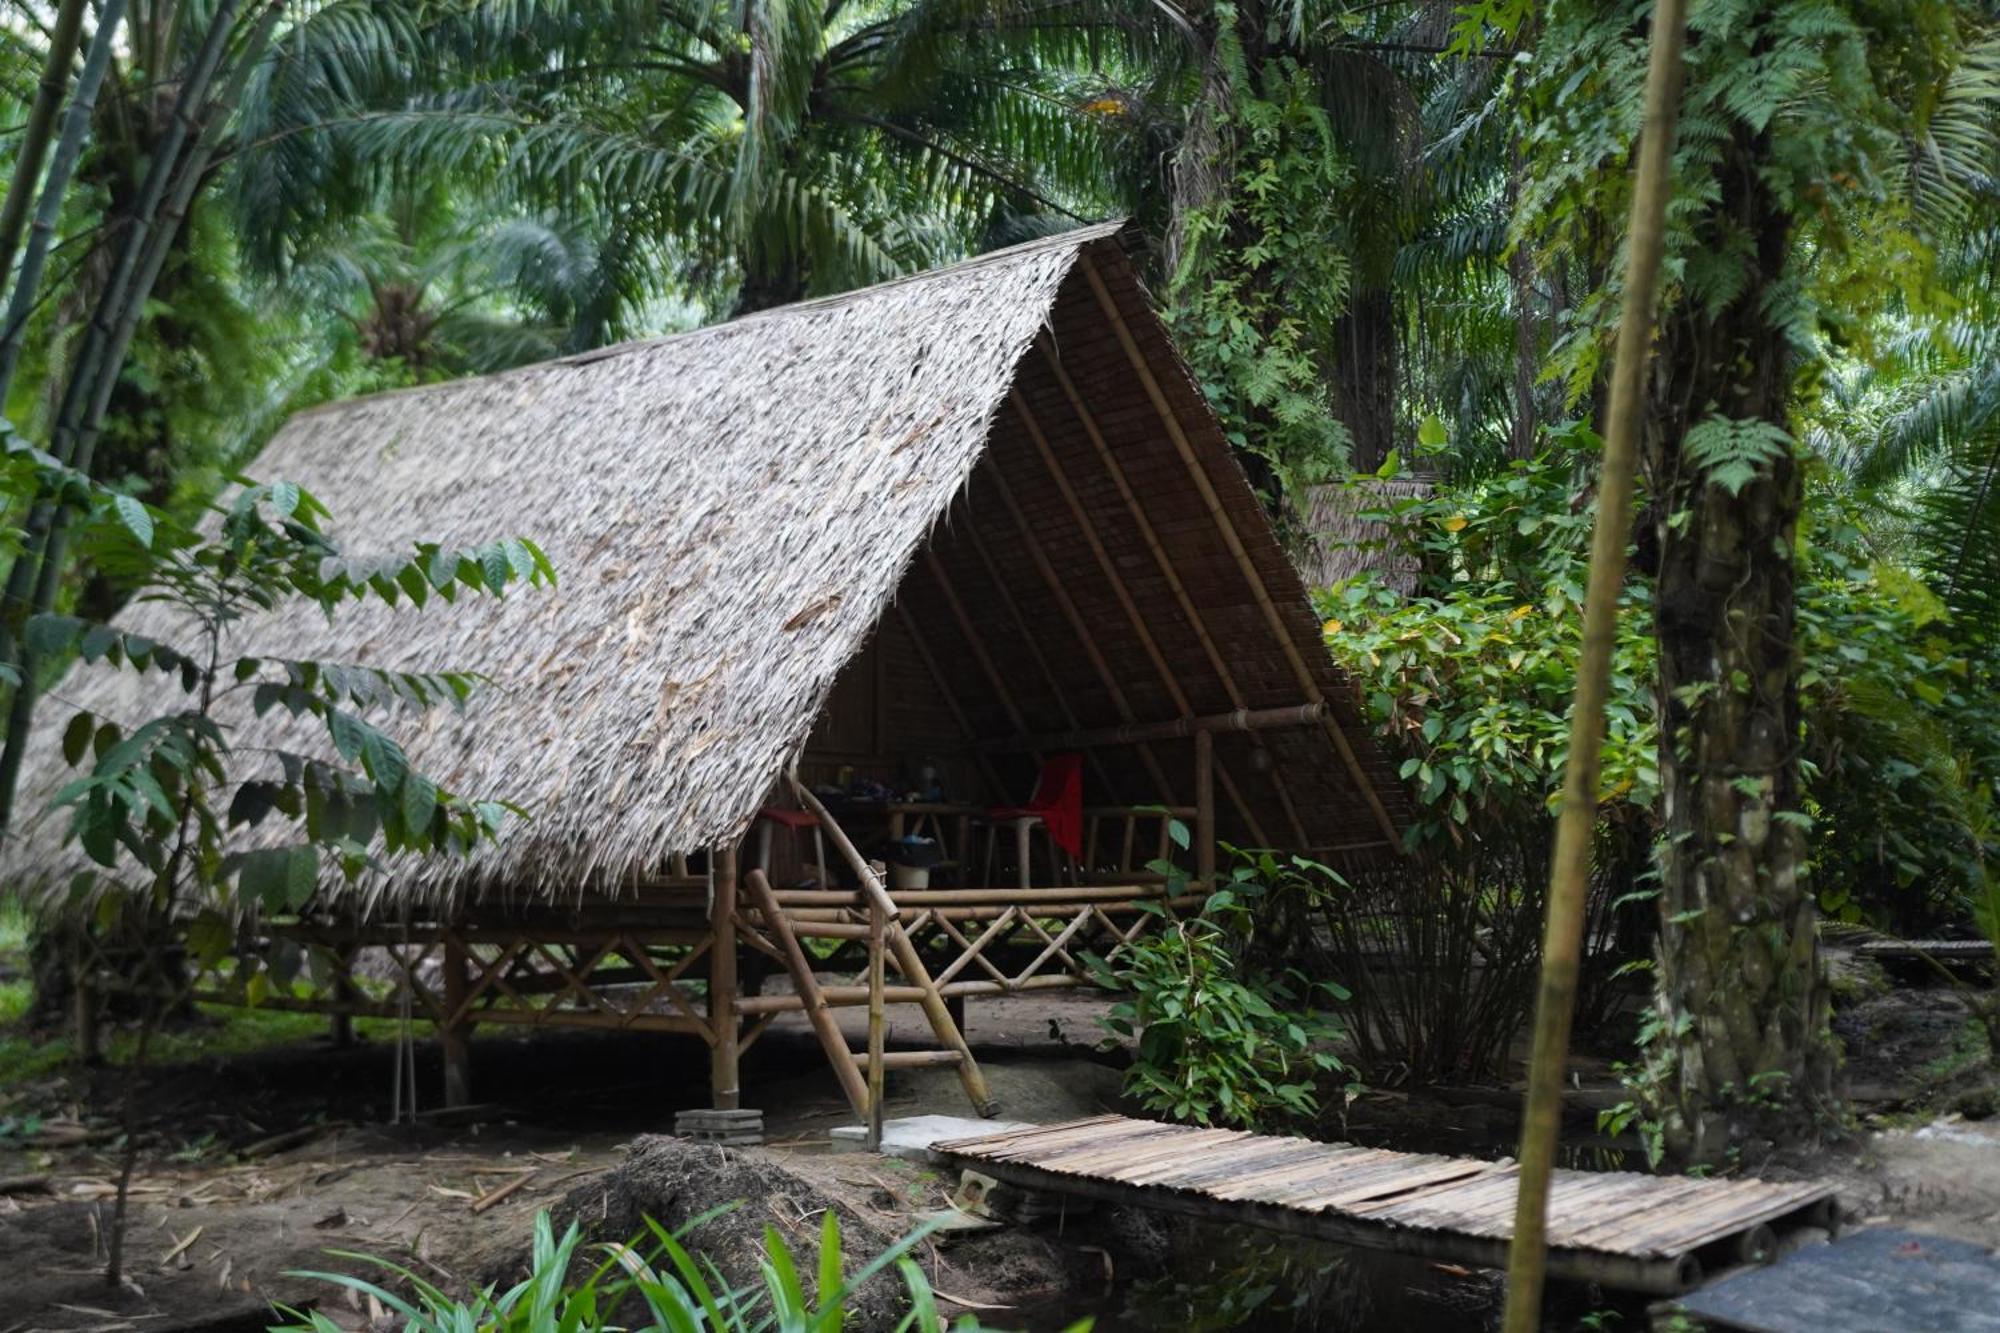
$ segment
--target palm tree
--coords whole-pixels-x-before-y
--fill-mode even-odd
[[[1122,191],[1122,101],[1091,97],[1118,73],[1142,67],[1153,33],[1109,25],[1087,4],[1020,5],[1013,0],[756,0],[742,4],[579,0],[520,9],[497,0],[396,30],[360,0],[344,50],[368,47],[369,58],[325,68],[303,57],[274,70],[249,120],[236,183],[238,207],[263,221],[253,260],[282,272],[321,229],[341,221],[338,200],[374,198],[385,180],[445,172],[530,215],[592,213],[636,245],[671,246],[698,274],[730,282],[740,311],[852,287],[963,254],[1026,217],[1069,223],[1108,212]]]

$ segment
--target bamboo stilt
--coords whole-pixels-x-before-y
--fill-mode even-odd
[[[868,975],[867,1085],[868,1105],[865,1139],[867,1149],[872,1152],[879,1151],[882,1138],[884,1110],[886,1065],[885,1058],[885,935],[886,919],[879,906],[870,903],[868,933],[869,964]]]
[[[737,1007],[739,986],[736,917],[738,874],[738,849],[732,845],[715,857],[714,897],[711,906],[711,928],[713,935],[709,961],[708,1017],[713,1036],[711,1048],[711,1103],[714,1108],[732,1110],[740,1107],[740,1029]]]
[[[1215,888],[1216,848],[1213,779],[1215,768],[1213,751],[1214,733],[1204,730],[1195,734],[1195,789],[1197,813],[1194,834],[1196,865],[1196,879],[1205,891]]]
[[[1563,798],[1550,873],[1541,973],[1519,1160],[1519,1180],[1503,1327],[1507,1333],[1533,1333],[1541,1324],[1542,1293],[1547,1267],[1547,1206],[1561,1117],[1561,1097],[1578,977],[1597,802],[1605,709],[1616,630],[1616,606],[1624,578],[1646,367],[1658,296],[1682,66],[1687,0],[1656,0],[1632,199],[1621,317],[1612,372],[1584,613],[1584,639],[1578,666]]]
[[[470,1038],[473,1026],[469,1020],[457,1020],[444,1022],[438,1029],[444,1067],[444,1103],[447,1108],[469,1105],[471,1101],[470,1057]],[[444,942],[442,971],[443,1009],[447,1015],[455,1015],[461,1011],[470,986],[468,948],[453,934],[446,934]]]

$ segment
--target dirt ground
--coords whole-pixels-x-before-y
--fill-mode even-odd
[[[390,1043],[277,1049],[216,1064],[149,1071],[128,1243],[130,1284],[114,1291],[101,1280],[124,1071],[76,1071],[35,1086],[0,1090],[0,1114],[40,1126],[28,1140],[0,1138],[0,1178],[47,1177],[48,1190],[0,1195],[0,1333],[264,1329],[271,1304],[319,1302],[334,1319],[359,1328],[362,1314],[324,1284],[290,1274],[299,1268],[361,1269],[323,1252],[348,1249],[395,1261],[448,1289],[511,1279],[537,1212],[570,1202],[587,1223],[592,1190],[608,1204],[636,1136],[671,1131],[675,1110],[706,1104],[706,1051],[671,1037],[566,1032],[529,1036],[482,1030],[474,1045],[475,1094],[483,1099],[470,1117],[433,1113],[414,1126],[387,1126],[395,1064]],[[765,1111],[768,1147],[703,1153],[779,1167],[776,1178],[743,1177],[758,1235],[767,1221],[810,1253],[826,1198],[854,1222],[848,1253],[864,1257],[913,1228],[917,1213],[943,1206],[954,1182],[903,1162],[829,1151],[827,1131],[852,1119],[803,1023],[775,1023],[746,1064],[744,1103]],[[974,1007],[969,1029],[1004,1116],[1045,1122],[1117,1108],[1120,1074],[1089,1051],[1101,1000],[1063,995],[997,1000]],[[1053,1237],[997,1232],[926,1248],[921,1261],[939,1289],[971,1309],[1048,1300],[1128,1254],[1165,1249],[1143,1224],[1107,1238],[1100,1218]],[[972,1114],[953,1070],[893,1072],[888,1114]],[[434,1101],[442,1076],[428,1042],[416,1050],[420,1109]],[[511,1186],[505,1198],[475,1213],[475,1201]]]
[[[379,1255],[451,1290],[516,1276],[535,1213],[547,1208],[608,1238],[638,1215],[743,1198],[735,1224],[751,1246],[768,1222],[809,1255],[826,1208],[842,1217],[850,1255],[863,1255],[905,1233],[957,1183],[909,1163],[829,1151],[827,1131],[852,1119],[802,1020],[773,1025],[746,1063],[744,1103],[766,1112],[768,1146],[739,1152],[646,1137],[672,1129],[674,1111],[705,1101],[706,1054],[695,1044],[648,1035],[482,1031],[475,1045],[475,1107],[467,1117],[434,1112],[441,1074],[428,1041],[416,1048],[421,1123],[389,1126],[394,1048],[383,1040],[341,1050],[323,1042],[146,1072],[126,1289],[110,1290],[100,1278],[125,1070],[73,1071],[31,1086],[0,1089],[0,1125],[36,1126],[32,1134],[0,1131],[0,1178],[46,1177],[47,1190],[0,1193],[0,1333],[164,1333],[267,1328],[271,1304],[315,1303],[345,1328],[363,1328],[368,1311],[295,1269],[362,1267],[327,1250]],[[1849,1142],[1788,1161],[1789,1168],[1838,1180],[1851,1222],[1888,1222],[2000,1245],[2000,1132],[1992,1061],[1952,991],[1861,986],[1847,989],[1837,1023],[1864,1112]],[[1258,1245],[1105,1209],[1039,1226],[940,1240],[917,1255],[951,1310],[972,1310],[999,1327],[1060,1328],[1058,1313],[1111,1310],[1099,1328],[1228,1327],[1227,1322],[1116,1314],[1134,1282],[1164,1289],[1191,1311],[1213,1294],[1207,1278]],[[1120,1071],[1094,1048],[1101,997],[1062,993],[976,1003],[968,1030],[1006,1118],[1048,1121],[1120,1109]],[[1514,1138],[1513,1093],[1502,1089],[1369,1092],[1325,1129],[1367,1143],[1503,1156]],[[1275,1327],[1478,1327],[1491,1303],[1491,1278],[1435,1265],[1392,1281],[1459,1304],[1463,1316],[1356,1314],[1345,1259],[1281,1262],[1300,1287],[1338,1287],[1347,1312],[1331,1324],[1301,1312]],[[970,1113],[951,1069],[892,1073],[890,1115]],[[1612,1095],[1602,1068],[1591,1065],[1570,1127],[1587,1139],[1590,1103]],[[923,1038],[907,1018],[893,1038]]]

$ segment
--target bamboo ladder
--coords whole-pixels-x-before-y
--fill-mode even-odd
[[[875,866],[864,859],[824,806],[792,772],[786,778],[802,806],[818,816],[835,849],[853,869],[861,888],[868,920],[824,920],[784,908],[762,869],[751,870],[744,880],[751,902],[793,981],[796,997],[752,997],[738,1001],[739,1013],[804,1011],[853,1109],[868,1127],[871,1147],[879,1143],[885,1073],[890,1068],[953,1066],[976,1112],[989,1118],[1000,1109],[945,999],[900,920],[900,913]],[[832,1013],[834,1006],[859,998],[820,985],[801,938],[866,939],[868,946],[868,984],[863,988],[868,1015],[866,1051],[854,1052]],[[886,1005],[911,1002],[920,1006],[940,1049],[885,1052]],[[887,981],[887,963],[892,959],[902,982],[892,988]]]

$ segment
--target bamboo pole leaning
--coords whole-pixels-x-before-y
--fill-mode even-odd
[[[1604,433],[1604,446],[1563,796],[1549,880],[1541,973],[1519,1160],[1520,1170],[1503,1327],[1507,1333],[1532,1333],[1539,1328],[1547,1257],[1547,1205],[1561,1115],[1561,1093],[1577,988],[1611,659],[1615,642],[1617,603],[1624,579],[1646,368],[1658,296],[1682,69],[1686,0],[1656,0],[1628,231],[1627,268]]]

